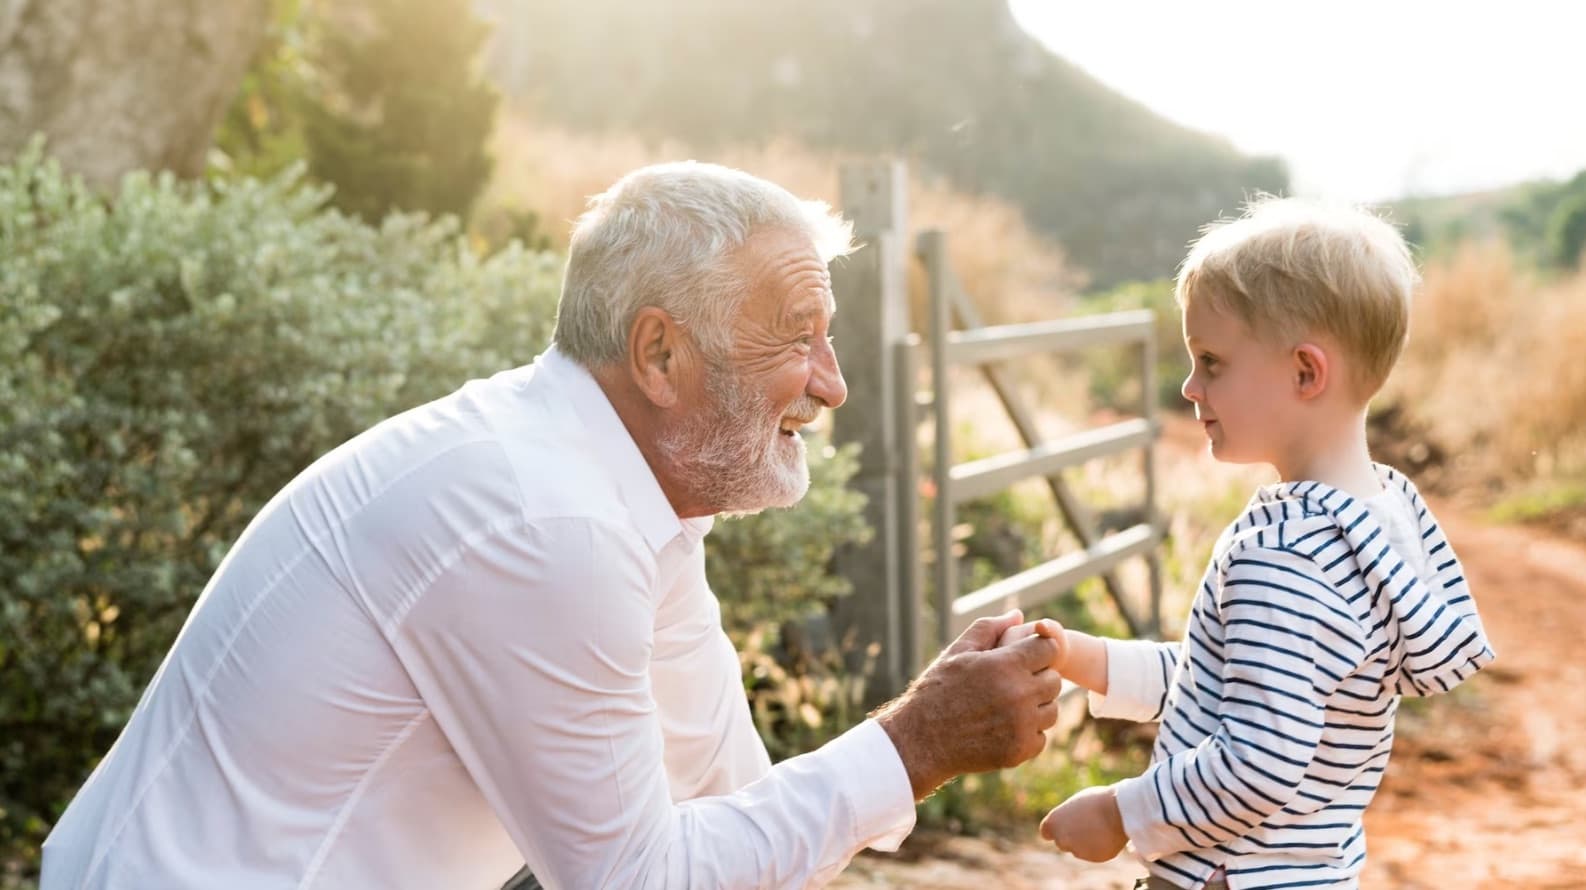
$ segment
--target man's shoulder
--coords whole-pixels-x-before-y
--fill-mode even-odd
[[[437,511],[465,501],[479,514],[474,521],[497,522],[514,516],[527,522],[539,518],[584,518],[600,523],[621,526],[625,517],[617,486],[598,464],[586,430],[566,403],[551,387],[534,385],[527,366],[469,382],[452,393],[389,418],[327,455],[316,469],[319,476],[362,499],[427,503]]]

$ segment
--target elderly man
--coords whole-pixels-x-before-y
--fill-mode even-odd
[[[826,263],[848,248],[848,230],[824,210],[759,179],[717,166],[684,163],[637,170],[594,201],[573,234],[554,346],[532,365],[504,372],[382,423],[315,462],[262,510],[218,569],[119,740],[71,804],[44,847],[42,888],[454,888],[498,886],[525,863],[547,887],[795,887],[826,882],[864,845],[893,848],[913,825],[913,803],[956,774],[1020,763],[1040,750],[1060,681],[1048,668],[1056,643],[1035,637],[993,648],[1017,615],[976,623],[894,703],[818,751],[772,766],[751,724],[734,655],[705,579],[701,541],[716,514],[795,504],[809,483],[799,428],[846,397],[827,331],[834,308]]]

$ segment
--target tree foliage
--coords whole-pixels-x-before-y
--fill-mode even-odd
[[[1586,186],[1561,200],[1550,215],[1547,233],[1547,251],[1552,264],[1561,269],[1573,269],[1580,266],[1586,246]],[[1586,173],[1581,178],[1586,183]]]
[[[494,89],[480,80],[474,65],[490,30],[472,15],[469,0],[360,0],[355,5],[335,7],[333,20],[321,28],[315,60],[318,83],[303,105],[309,171],[318,179],[336,185],[335,205],[375,222],[392,209],[449,213],[464,219],[493,167],[486,149],[499,99]]]

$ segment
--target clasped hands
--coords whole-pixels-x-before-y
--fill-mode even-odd
[[[1040,825],[1040,837],[1054,843],[1058,849],[1087,861],[1104,862],[1117,856],[1128,843],[1113,786],[1084,788],[1049,812]],[[1059,641],[1050,668],[1060,675],[1068,674],[1070,658],[1077,654],[1070,635],[1055,621],[1044,619],[1010,627],[997,642],[999,646],[1012,644],[1029,637],[1042,637]]]
[[[1016,766],[1038,755],[1045,748],[1045,731],[1055,723],[1063,672],[1071,670],[1088,688],[1104,689],[1095,677],[1105,677],[1105,657],[1096,638],[1065,631],[1059,623],[1047,619],[1022,624],[1022,614],[1017,609],[998,617],[977,619],[922,672],[902,695],[878,709],[873,716],[893,743],[906,770],[916,800],[923,800],[942,784],[958,775]],[[1063,850],[1094,862],[1115,857],[1128,841],[1110,788],[1082,791],[1052,811],[1042,823],[1041,834]]]

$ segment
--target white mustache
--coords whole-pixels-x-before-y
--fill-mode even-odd
[[[784,418],[794,420],[801,424],[809,424],[814,422],[819,416],[824,407],[823,403],[813,397],[805,396],[794,402],[784,414]]]

